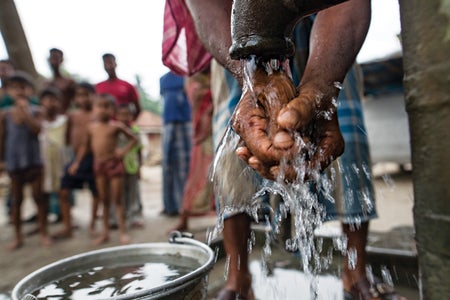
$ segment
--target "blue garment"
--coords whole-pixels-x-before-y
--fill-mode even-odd
[[[168,72],[160,78],[160,93],[164,99],[163,116],[163,159],[162,163],[163,179],[163,209],[166,214],[173,215],[178,213],[181,207],[185,183],[187,179],[190,157],[192,138],[191,109],[184,87],[184,78],[172,72]]]
[[[191,150],[192,130],[192,124],[188,122],[182,123],[171,123],[164,125],[163,132],[163,157],[162,161],[163,183],[163,200],[164,212],[170,215],[177,214],[181,208],[184,189],[188,174]]]
[[[9,172],[15,172],[35,167],[41,167],[42,163],[39,140],[38,139],[38,134],[32,132],[26,124],[16,124],[12,119],[10,112],[5,113],[5,119],[6,137],[4,145],[4,159],[6,166],[6,170]],[[33,116],[36,111],[31,107],[31,112]]]
[[[83,157],[75,174],[70,174],[68,170],[72,164],[73,160],[65,166],[63,178],[62,176],[61,181],[61,189],[67,189],[71,190],[76,189],[82,189],[86,182],[93,195],[97,195],[97,191],[94,172],[94,158],[92,153],[88,153]]]
[[[189,102],[186,94],[184,90],[184,78],[172,72],[168,72],[160,78],[160,93],[163,98],[164,103],[163,110],[163,120],[164,124],[174,122],[187,122],[191,121],[191,110]]]

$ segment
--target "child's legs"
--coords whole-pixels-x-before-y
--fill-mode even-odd
[[[66,188],[62,188],[60,191],[59,196],[60,207],[61,215],[63,220],[64,228],[63,230],[66,234],[71,235],[72,230],[71,209],[70,196],[71,190]]]
[[[49,205],[48,198],[44,197],[43,190],[42,192],[42,187],[43,173],[41,168],[34,168],[36,169],[28,170],[31,181],[32,195],[38,209],[39,230],[42,236],[47,236],[47,219],[48,209]]]
[[[11,192],[12,196],[11,207],[11,214],[14,227],[15,238],[20,244],[23,239],[21,229],[22,225],[21,214],[21,207],[23,200],[23,192],[24,184],[22,176],[16,174],[11,176]]]
[[[123,188],[124,180],[123,176],[117,176],[110,179],[111,200],[114,202],[116,213],[119,229],[122,234],[125,233],[125,208],[123,193]]]
[[[95,229],[95,224],[98,216],[99,204],[100,201],[98,195],[96,194],[92,194],[92,199],[91,212],[90,229],[93,230]]]
[[[131,178],[132,174],[125,174],[123,180],[123,191],[122,191],[124,202],[125,208],[125,215],[127,219],[131,216],[132,202],[132,192],[131,183],[132,185]]]
[[[104,176],[97,176],[96,181],[97,192],[98,198],[98,202],[102,204],[103,208],[102,216],[104,235],[106,238],[109,234],[109,216],[110,202],[108,188],[109,186],[108,181],[109,179]]]
[[[129,206],[127,209],[127,213],[132,217],[130,218],[135,218],[139,216],[141,208],[139,207],[141,206],[140,201],[139,178],[137,174],[132,174],[127,176],[129,176],[129,191],[128,189],[129,195],[128,193],[129,201]]]

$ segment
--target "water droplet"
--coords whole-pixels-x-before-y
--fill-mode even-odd
[[[383,173],[382,178],[387,187],[392,191],[395,189],[395,182],[392,177],[388,174],[384,174]]]
[[[357,263],[357,252],[355,248],[351,248],[347,250],[348,268],[351,270],[355,270]]]
[[[342,90],[343,86],[342,83],[341,83],[337,81],[336,81],[333,83],[334,87],[335,87],[340,90]]]
[[[386,266],[381,266],[381,273],[383,281],[384,282],[390,286],[394,286],[391,274],[389,270]]]

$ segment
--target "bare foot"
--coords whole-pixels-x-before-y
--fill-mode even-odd
[[[99,236],[99,232],[95,230],[97,229],[94,228],[89,228],[89,234],[91,238],[95,238]]]
[[[130,239],[128,235],[126,234],[121,234],[120,237],[120,243],[123,245],[128,244],[130,243]]]
[[[7,250],[12,251],[14,251],[22,247],[23,245],[23,241],[21,240],[14,240],[14,241],[10,243],[7,247]]]
[[[170,229],[169,229],[167,233],[169,234],[174,231],[186,231],[188,228],[187,224],[185,222],[181,222],[179,223],[174,227]]]
[[[93,241],[94,245],[98,246],[106,243],[109,241],[109,235],[102,234],[102,235]]]
[[[52,234],[52,238],[56,240],[70,239],[74,236],[73,235],[72,231],[68,231],[64,229],[58,232],[53,235]]]
[[[244,299],[255,300],[256,299],[251,288],[248,292],[247,295],[244,295],[232,290],[225,288],[220,291],[215,299],[218,300],[225,300],[240,299]]]
[[[144,222],[140,220],[136,220],[132,222],[130,226],[131,228],[136,229],[141,229],[145,227]]]
[[[239,278],[235,278],[237,281],[230,280],[228,277],[228,281],[224,288],[220,291],[218,297],[215,299],[219,300],[238,299],[242,299],[255,300],[254,293],[252,287],[251,274],[246,275],[240,274]]]
[[[95,223],[91,223],[89,227],[89,231],[92,236],[93,232],[94,234],[96,229]]]
[[[52,237],[51,239],[50,237],[46,235],[47,236],[41,236],[41,245],[44,246],[51,246],[53,243]]]
[[[31,229],[24,234],[27,236],[32,236],[39,233],[39,227],[35,226],[37,227]]]

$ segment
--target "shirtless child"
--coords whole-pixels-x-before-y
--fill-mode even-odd
[[[93,233],[95,222],[98,203],[97,193],[93,168],[93,156],[91,152],[87,151],[78,163],[76,172],[70,172],[73,161],[66,166],[61,182],[61,189],[59,194],[62,218],[63,218],[63,229],[54,236],[56,238],[71,238],[73,234],[72,231],[71,206],[70,200],[71,198],[71,193],[73,189],[82,189],[86,182],[92,193],[93,201],[90,229]],[[78,153],[85,137],[87,133],[87,129],[89,124],[93,119],[92,107],[95,96],[95,90],[94,86],[85,82],[77,84],[75,91],[75,102],[76,108],[69,113],[68,119],[67,142],[73,152]]]
[[[98,245],[109,241],[109,215],[110,203],[113,202],[115,207],[118,224],[121,244],[126,244],[130,241],[126,232],[123,190],[124,171],[123,160],[124,156],[138,143],[138,139],[126,126],[119,122],[111,120],[115,113],[115,100],[113,96],[108,94],[102,94],[96,97],[94,108],[96,120],[89,124],[86,137],[83,146],[77,154],[77,158],[71,167],[74,172],[78,167],[77,163],[81,158],[85,152],[91,150],[94,157],[94,169],[99,200],[103,207],[103,232],[99,238],[94,243]],[[129,140],[127,144],[121,148],[117,148],[119,135],[123,133]]]

